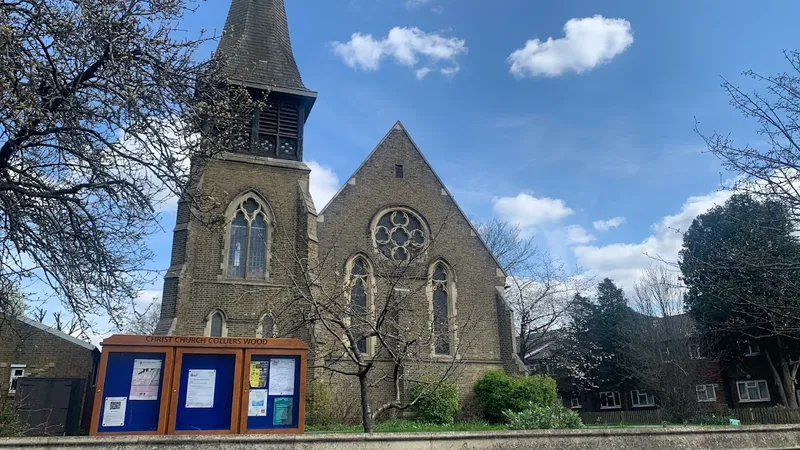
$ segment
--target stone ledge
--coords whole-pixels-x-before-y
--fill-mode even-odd
[[[782,425],[778,426],[755,426],[703,428],[697,427],[565,430],[387,434],[314,434],[283,436],[247,435],[225,436],[128,436],[106,437],[65,437],[10,439],[0,439],[0,449],[51,450],[62,448],[73,450],[93,449],[144,450],[170,449],[181,450],[241,450],[257,448],[310,450],[320,449],[407,450],[455,449],[480,450],[518,449],[572,450],[602,447],[607,450],[664,450],[678,448],[705,449],[800,449],[800,425]]]

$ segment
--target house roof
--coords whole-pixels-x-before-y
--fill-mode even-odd
[[[225,67],[223,72],[231,83],[261,89],[269,89],[311,97],[316,97],[316,93],[307,89],[303,83],[293,53],[292,49],[284,0],[232,0],[219,45],[216,54],[225,58]]]
[[[481,244],[489,254],[499,270],[503,272],[503,276],[506,276],[505,272],[496,257],[486,243],[475,226],[461,208],[444,183],[413,139],[402,123],[398,120],[395,124],[378,144],[362,162],[359,166],[347,180],[353,179],[366,164],[382,146],[384,143],[394,131],[398,131],[402,132],[412,145],[413,149],[419,154],[420,158],[428,167],[435,178],[449,198],[451,199],[457,210],[469,225]],[[319,215],[323,216],[328,207],[334,202],[348,185],[346,181],[323,208]]]
[[[55,336],[59,338],[92,351],[98,350],[95,346],[87,342],[68,334],[46,325],[23,316],[15,318],[25,324]]]

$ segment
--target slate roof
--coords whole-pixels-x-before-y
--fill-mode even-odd
[[[225,74],[231,83],[258,88],[270,88],[315,97],[317,94],[307,89],[303,83],[292,50],[284,0],[232,0],[217,53],[225,58]]]

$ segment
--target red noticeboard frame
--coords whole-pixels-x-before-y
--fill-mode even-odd
[[[299,434],[304,432],[305,404],[308,347],[298,339],[230,337],[174,336],[114,335],[102,341],[102,351],[93,408],[90,435],[148,435],[183,434]],[[99,422],[104,399],[104,392],[109,355],[114,352],[127,353],[165,353],[157,431],[119,432],[98,432]],[[175,422],[182,356],[186,354],[236,354],[231,422],[230,430],[175,431]],[[249,370],[250,360],[253,355],[278,356],[295,356],[300,358],[300,376],[296,383],[299,392],[297,428],[247,430],[247,401],[249,394]]]

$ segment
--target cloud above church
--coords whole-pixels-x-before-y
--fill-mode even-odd
[[[308,161],[307,164],[311,169],[309,185],[309,189],[316,208],[319,213],[323,208],[337,192],[339,188],[339,181],[338,177],[330,167],[322,165],[314,161]]]
[[[593,226],[596,230],[601,231],[607,231],[613,228],[617,228],[622,225],[626,222],[626,218],[618,216],[607,220],[598,220],[593,222]]]
[[[612,278],[618,285],[630,291],[635,281],[645,269],[662,261],[673,263],[677,261],[678,254],[682,246],[683,234],[698,215],[704,213],[716,205],[722,205],[731,195],[730,191],[716,191],[706,195],[689,197],[678,212],[667,216],[651,226],[652,233],[639,243],[616,243],[600,246],[577,246],[573,250],[578,265],[593,275]]]
[[[550,37],[544,42],[538,39],[528,40],[523,48],[517,49],[508,57],[507,61],[511,66],[509,72],[518,78],[538,76],[554,77],[571,72],[581,74],[609,61],[625,51],[634,41],[633,33],[630,22],[624,19],[611,19],[598,15],[591,17],[569,19],[564,26],[564,37],[554,39]]]
[[[370,34],[354,33],[348,42],[332,42],[333,52],[342,59],[345,64],[352,68],[367,71],[377,71],[384,60],[391,59],[399,64],[413,69],[417,78],[421,79],[434,72],[449,77],[455,76],[460,69],[458,58],[466,54],[468,50],[465,39],[443,36],[436,33],[427,33],[415,27],[393,27],[385,38],[376,38]]]
[[[563,200],[544,197],[536,197],[531,194],[523,192],[514,197],[498,197],[493,200],[493,210],[502,219],[517,225],[521,228],[526,229],[532,228],[546,223],[558,221],[573,214],[573,210],[567,206]]]

